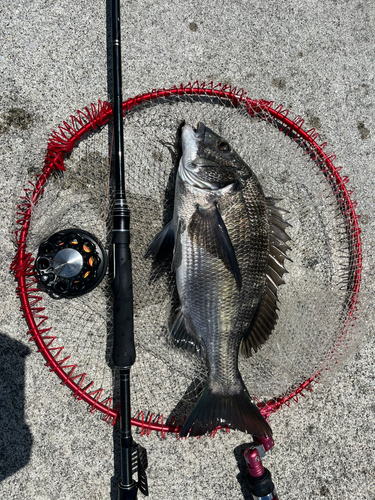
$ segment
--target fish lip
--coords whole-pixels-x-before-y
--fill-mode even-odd
[[[187,133],[194,137],[195,139],[199,141],[203,141],[204,139],[206,129],[205,125],[202,122],[198,122],[196,130],[190,125],[186,124],[182,127],[182,134]]]
[[[201,122],[198,122],[196,132],[196,136],[203,137],[204,137],[206,129],[205,125]]]

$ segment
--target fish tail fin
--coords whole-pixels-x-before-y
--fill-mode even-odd
[[[252,402],[248,393],[245,388],[238,394],[232,395],[226,395],[214,393],[211,389],[209,385],[207,385],[201,397],[185,422],[180,433],[180,437],[193,436],[199,436],[213,431],[218,427],[227,427],[245,432],[259,437],[272,436],[272,431],[267,422],[258,409]]]

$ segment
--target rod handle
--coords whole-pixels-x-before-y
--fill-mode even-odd
[[[115,274],[113,284],[114,303],[113,308],[114,334],[113,357],[114,364],[118,368],[126,368],[132,366],[136,359],[134,340],[133,317],[133,303],[132,276],[131,257],[128,239],[128,232],[114,232],[113,243],[114,272]]]

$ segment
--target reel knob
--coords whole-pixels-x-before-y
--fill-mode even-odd
[[[45,241],[41,243],[35,263],[35,268],[41,285],[49,291],[60,296],[80,296],[92,290],[103,280],[107,267],[107,255],[102,245],[96,237],[86,231],[78,229],[67,229],[54,234]]]

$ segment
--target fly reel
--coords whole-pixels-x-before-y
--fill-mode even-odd
[[[98,285],[104,277],[107,266],[107,258],[105,250],[99,241],[92,235],[85,231],[77,229],[67,229],[54,234],[40,245],[35,265],[38,275],[40,283],[50,291],[62,296],[77,296],[82,295],[90,291]]]

